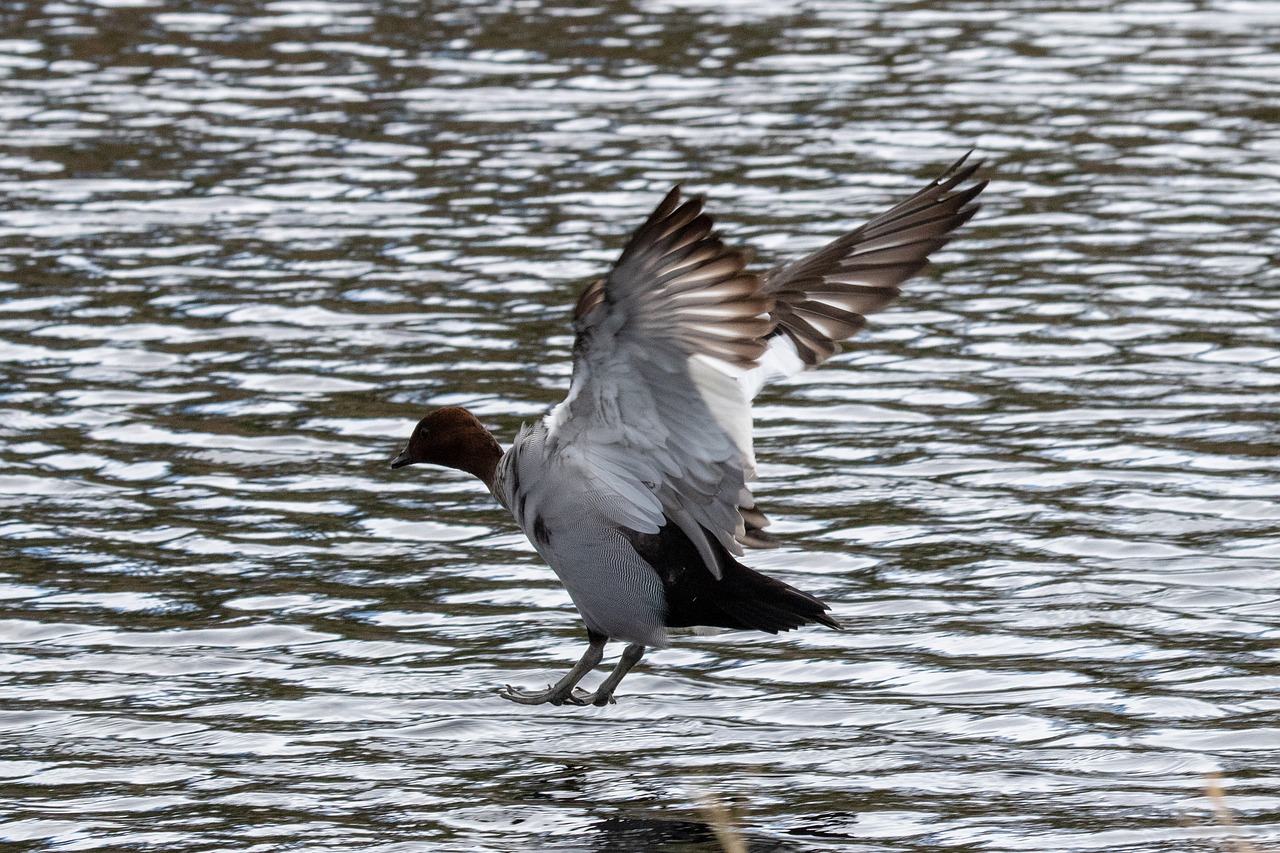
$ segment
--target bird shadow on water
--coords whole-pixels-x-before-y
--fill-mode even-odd
[[[603,817],[579,838],[568,842],[561,837],[544,839],[546,844],[540,848],[550,851],[580,851],[584,853],[634,853],[641,850],[650,853],[800,853],[814,848],[806,845],[768,837],[751,836],[742,828],[740,820],[730,807],[711,794],[702,793],[693,797],[702,818],[657,816],[652,814],[612,814]],[[1249,841],[1225,795],[1222,776],[1213,773],[1206,775],[1204,795],[1209,813],[1207,821],[1183,820],[1183,825],[1190,829],[1200,826],[1216,830],[1214,840],[1204,839],[1203,850],[1222,850],[1228,853],[1280,853],[1272,848],[1257,846]]]
[[[738,809],[698,784],[680,784],[675,789],[676,793],[650,805],[635,803],[617,809],[588,806],[584,813],[578,812],[564,824],[545,810],[540,818],[544,831],[525,836],[535,849],[568,853],[634,853],[639,850],[648,853],[800,853],[813,848],[799,843],[748,830]],[[551,797],[546,790],[526,791],[529,799],[540,802],[542,809],[563,797]],[[569,787],[579,794],[586,793],[579,785],[585,781],[571,766],[559,781],[571,780]],[[566,825],[575,825],[575,831],[565,832]]]
[[[762,853],[799,853],[803,848],[786,842],[767,838],[749,838],[733,824],[717,823],[715,818],[708,814],[708,823],[690,819],[657,817],[652,815],[612,815],[600,821],[578,849],[595,853],[633,853],[640,850],[656,853]]]
[[[809,848],[788,841],[747,833],[732,809],[710,793],[698,793],[692,800],[698,815],[667,816],[639,810],[629,813],[611,813],[603,816],[573,841],[567,841],[561,836],[546,839],[543,849],[559,851],[581,851],[585,853],[634,853],[641,850],[650,853],[798,853]]]
[[[620,853],[624,851],[645,850],[697,853],[723,850],[712,827],[692,820],[636,815],[615,815],[605,819],[595,826],[587,848],[595,853]]]

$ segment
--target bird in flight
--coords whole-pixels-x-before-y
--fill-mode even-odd
[[[567,674],[543,691],[501,687],[500,696],[521,704],[605,705],[648,647],[666,647],[668,628],[702,626],[780,632],[811,623],[840,628],[820,599],[741,564],[744,548],[777,547],[747,484],[754,477],[751,401],[765,383],[820,365],[865,324],[865,315],[881,310],[979,208],[973,201],[987,184],[973,177],[980,165],[964,156],[927,187],[817,251],[758,276],[747,271],[747,252],[725,245],[698,197],[682,200],[679,186],[671,190],[631,239],[608,275],[588,285],[574,309],[573,374],[567,398],[536,422],[525,424],[506,451],[474,415],[459,406],[436,409],[418,423],[392,468],[423,462],[458,469],[478,477],[512,516],[567,590],[587,628],[588,649]],[[618,663],[593,692],[578,688],[579,682],[600,664],[610,638],[628,643]]]

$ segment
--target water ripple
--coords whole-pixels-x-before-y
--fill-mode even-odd
[[[1203,773],[1224,772],[1241,837],[1276,847],[1280,551],[1275,408],[1280,399],[1278,231],[1273,10],[1265,0],[951,4],[662,0],[577,6],[310,0],[190,10],[159,2],[73,2],[9,10],[0,42],[0,375],[0,695],[2,839],[27,849],[210,849],[233,837],[262,850],[718,850],[699,797],[727,802],[755,849],[1178,851],[1231,846],[1201,791]],[[761,497],[786,545],[752,562],[832,601],[846,631],[680,637],[627,678],[620,705],[602,709],[523,708],[500,702],[495,686],[549,682],[580,652],[582,632],[565,593],[477,482],[450,472],[390,472],[385,466],[426,406],[469,405],[504,438],[561,398],[569,380],[568,305],[673,182],[706,194],[728,240],[756,246],[762,266],[824,244],[973,146],[991,162],[984,211],[867,333],[824,369],[767,392],[756,410]]]

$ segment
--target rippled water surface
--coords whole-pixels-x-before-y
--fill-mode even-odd
[[[1271,0],[1180,2],[727,2],[688,0],[582,3],[240,2],[197,4],[107,0],[7,5],[0,23],[0,801],[0,842],[31,850],[717,851],[702,798],[723,802],[756,851],[899,850],[1184,851],[1238,849],[1202,792],[1206,773],[1221,771],[1240,837],[1280,850],[1280,123],[1280,11]],[[762,266],[821,244],[922,183],[971,146],[988,160],[984,211],[869,331],[825,368],[765,394],[756,413],[761,497],[787,544],[751,563],[828,599],[848,630],[686,637],[647,658],[608,709],[522,708],[495,697],[498,684],[544,685],[581,653],[582,629],[563,590],[478,483],[449,471],[385,466],[426,407],[453,402],[476,409],[504,440],[564,394],[568,379],[567,307],[674,181],[705,194],[731,240],[753,244]]]

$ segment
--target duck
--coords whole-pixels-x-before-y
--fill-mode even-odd
[[[865,325],[866,317],[898,299],[901,285],[920,271],[980,207],[974,200],[987,186],[969,152],[914,194],[822,248],[759,275],[748,270],[748,251],[727,244],[697,195],[685,199],[677,184],[630,238],[608,274],[586,285],[573,310],[573,367],[567,397],[536,421],[524,424],[506,449],[474,414],[458,405],[439,408],[419,420],[391,468],[422,464],[452,468],[477,477],[511,516],[566,589],[586,628],[587,646],[580,660],[559,680],[541,690],[502,686],[500,697],[524,705],[604,706],[614,702],[618,685],[650,648],[666,648],[672,628],[747,629],[774,634],[812,624],[840,630],[829,605],[817,597],[742,564],[747,549],[779,547],[749,487],[755,475],[751,402],[765,384],[820,366]],[[592,692],[578,685],[601,664],[609,640],[627,643],[616,664]]]

